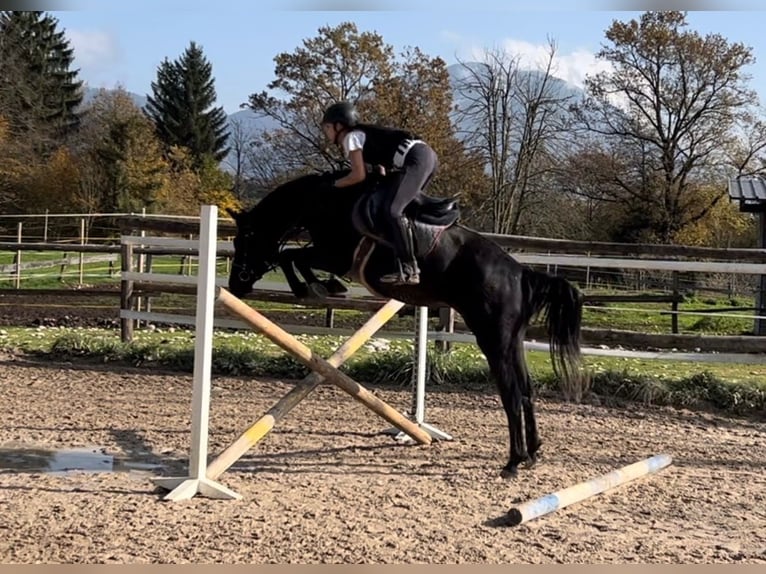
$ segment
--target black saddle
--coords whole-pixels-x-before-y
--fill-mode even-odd
[[[429,251],[444,229],[456,223],[460,215],[459,204],[455,198],[438,198],[421,194],[417,200],[410,203],[404,212],[411,225],[418,256]],[[355,226],[359,232],[380,242],[390,246],[386,225],[387,217],[385,211],[387,207],[387,195],[390,191],[384,186],[375,186],[371,191],[363,195],[356,203],[352,218]]]
[[[458,202],[453,198],[438,198],[422,194],[417,200],[409,204],[405,211],[405,216],[415,225],[419,224],[427,226],[447,227],[453,224],[459,219],[460,213]],[[384,188],[377,188],[358,199],[356,209],[362,217],[364,225],[367,231],[376,232],[385,232],[385,228],[381,227],[386,216],[383,211],[386,207],[388,190]]]

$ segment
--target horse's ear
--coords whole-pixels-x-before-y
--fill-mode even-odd
[[[241,214],[241,212],[236,211],[231,208],[227,207],[224,209],[235,222],[238,221],[239,217]]]

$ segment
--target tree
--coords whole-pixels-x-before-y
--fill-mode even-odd
[[[608,185],[602,188],[603,194],[630,205],[632,212],[640,217],[645,238],[668,243],[684,227],[703,218],[725,192],[721,187],[717,196],[712,198],[697,194],[702,176],[726,162],[724,151],[731,146],[738,117],[757,98],[747,87],[743,68],[753,62],[751,50],[740,43],[730,43],[719,34],[700,35],[683,29],[687,26],[685,11],[644,12],[639,20],[615,21],[606,32],[608,43],[596,55],[611,64],[613,69],[586,79],[587,102],[574,108],[587,129],[601,141],[587,140],[587,145],[599,145],[604,155],[612,158],[616,169],[608,173]]]
[[[215,204],[222,210],[228,208],[239,209],[241,205],[231,192],[233,182],[229,174],[220,169],[218,163],[209,156],[204,159],[202,165],[196,165],[192,153],[186,148],[174,146],[169,151],[171,175],[163,191],[161,202],[165,210],[175,213],[194,215],[198,214],[200,204]]]
[[[445,62],[439,58],[430,58],[417,49],[406,49],[398,60],[393,50],[378,33],[359,31],[354,23],[346,22],[334,27],[320,27],[316,37],[304,40],[303,45],[290,53],[280,53],[275,58],[275,79],[267,85],[268,90],[250,95],[248,105],[258,116],[268,118],[278,126],[264,135],[260,147],[267,148],[284,174],[339,168],[346,162],[335,145],[328,143],[319,126],[323,112],[330,103],[346,99],[356,104],[364,121],[399,125],[417,132],[427,139],[443,157],[441,169],[434,181],[432,188],[455,194],[469,184],[458,181],[475,173],[481,168],[471,171],[450,122],[451,90]],[[448,190],[442,184],[447,181],[452,182]]]
[[[78,71],[71,69],[75,54],[62,30],[58,30],[58,20],[50,15],[40,12],[2,11],[0,15],[0,109],[11,123],[11,130],[15,135],[34,136],[44,141],[43,135],[55,140],[73,133],[79,127],[80,119],[77,109],[83,99],[82,82],[77,79]],[[56,145],[47,145],[47,151],[52,151]]]
[[[679,244],[688,245],[697,245],[721,248],[741,247],[748,248],[757,242],[755,220],[752,214],[740,212],[738,206],[727,199],[721,199],[715,203],[715,199],[720,197],[720,190],[715,186],[701,186],[695,195],[700,196],[713,205],[706,213],[704,217],[683,227],[676,235],[676,240]]]
[[[757,174],[766,175],[766,121],[764,112],[755,110],[751,113],[744,113],[742,119],[742,125],[739,131],[739,136],[726,151],[728,160],[734,171],[733,175],[753,176]]]
[[[23,211],[32,213],[44,211],[46,208],[52,212],[68,212],[74,204],[73,198],[80,182],[80,175],[78,166],[69,149],[64,146],[59,146],[49,157],[46,162],[42,164],[25,178],[24,183],[23,193],[20,199],[20,206]]]
[[[254,146],[255,136],[248,130],[246,122],[240,118],[234,118],[230,123],[231,130],[229,139],[231,152],[226,163],[232,171],[233,186],[232,191],[235,197],[241,201],[243,198],[247,188],[249,150]]]
[[[160,199],[169,177],[169,166],[164,158],[161,144],[156,135],[152,123],[134,103],[129,95],[122,88],[111,92],[103,90],[93,99],[86,111],[81,136],[77,146],[83,177],[77,199],[82,209],[95,209],[106,212],[123,211],[140,211],[145,208],[151,212],[162,208]]]
[[[166,146],[181,146],[190,150],[196,167],[201,166],[208,155],[220,162],[229,153],[227,117],[222,107],[212,107],[217,99],[211,64],[207,60],[201,48],[195,42],[191,42],[179,59],[171,62],[166,57],[158,68],[156,81],[151,83],[152,95],[147,97],[146,110],[156,127],[159,136]]]
[[[24,141],[12,137],[10,125],[10,121],[0,114],[0,211],[7,213],[20,211],[20,200],[23,196],[22,187],[37,167],[38,162],[30,149],[24,145]]]
[[[385,44],[379,34],[371,32],[359,33],[355,24],[347,22],[334,27],[320,27],[318,36],[304,41],[302,46],[289,53],[280,53],[275,58],[275,79],[267,85],[268,91],[250,94],[248,106],[259,116],[269,118],[279,127],[266,136],[266,141],[284,157],[287,170],[315,169],[319,170],[340,167],[343,163],[334,147],[327,142],[319,126],[324,109],[337,100],[346,100],[356,103],[363,114],[367,115],[366,105],[374,97],[374,81],[384,81],[392,75],[393,49]],[[274,96],[269,91],[278,92],[284,95],[284,100]]]
[[[469,148],[477,153],[489,173],[489,189],[482,201],[491,232],[506,234],[517,233],[524,213],[534,200],[534,193],[545,188],[545,178],[554,163],[551,159],[561,155],[559,148],[566,133],[569,116],[567,106],[573,95],[567,92],[563,82],[552,76],[555,47],[551,42],[547,59],[540,70],[523,70],[519,60],[500,50],[485,50],[483,62],[460,63],[461,72],[454,91],[461,102],[458,106],[458,122]]]
[[[410,47],[403,50],[398,61],[393,62],[393,76],[374,82],[374,99],[369,113],[377,121],[384,124],[401,126],[412,131],[429,143],[441,159],[438,173],[429,187],[429,193],[459,197],[464,207],[464,215],[469,213],[469,204],[475,195],[487,186],[487,179],[483,172],[480,154],[472,153],[458,136],[452,117],[454,109],[453,94],[449,72],[443,59],[429,57],[416,47]]]

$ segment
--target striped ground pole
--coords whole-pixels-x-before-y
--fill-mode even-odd
[[[511,525],[515,526],[566,507],[616,487],[643,476],[656,473],[671,464],[672,460],[671,456],[666,454],[659,454],[592,479],[527,502],[511,508],[508,512],[508,519]]]

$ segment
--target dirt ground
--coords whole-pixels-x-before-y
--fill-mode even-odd
[[[0,560],[4,563],[190,563],[498,563],[739,562],[766,563],[766,447],[764,423],[668,409],[568,404],[539,400],[539,421],[544,444],[539,465],[510,482],[497,477],[506,455],[507,432],[499,401],[491,390],[484,394],[440,387],[427,394],[427,421],[453,435],[455,440],[424,446],[399,444],[383,432],[389,425],[334,386],[322,386],[283,420],[265,439],[220,477],[220,482],[244,496],[239,502],[197,498],[182,502],[165,502],[149,477],[185,475],[190,443],[191,376],[140,369],[29,362],[22,357],[5,356],[0,362],[0,418]],[[214,376],[210,417],[210,455],[216,455],[290,388],[291,382]],[[675,461],[665,470],[514,528],[503,523],[509,507],[659,453],[669,453]],[[90,446],[123,461],[114,471],[49,473],[29,463],[29,449],[70,449]],[[409,407],[409,389],[376,388],[378,396],[404,411]],[[151,469],[130,468],[126,461],[158,465]]]

